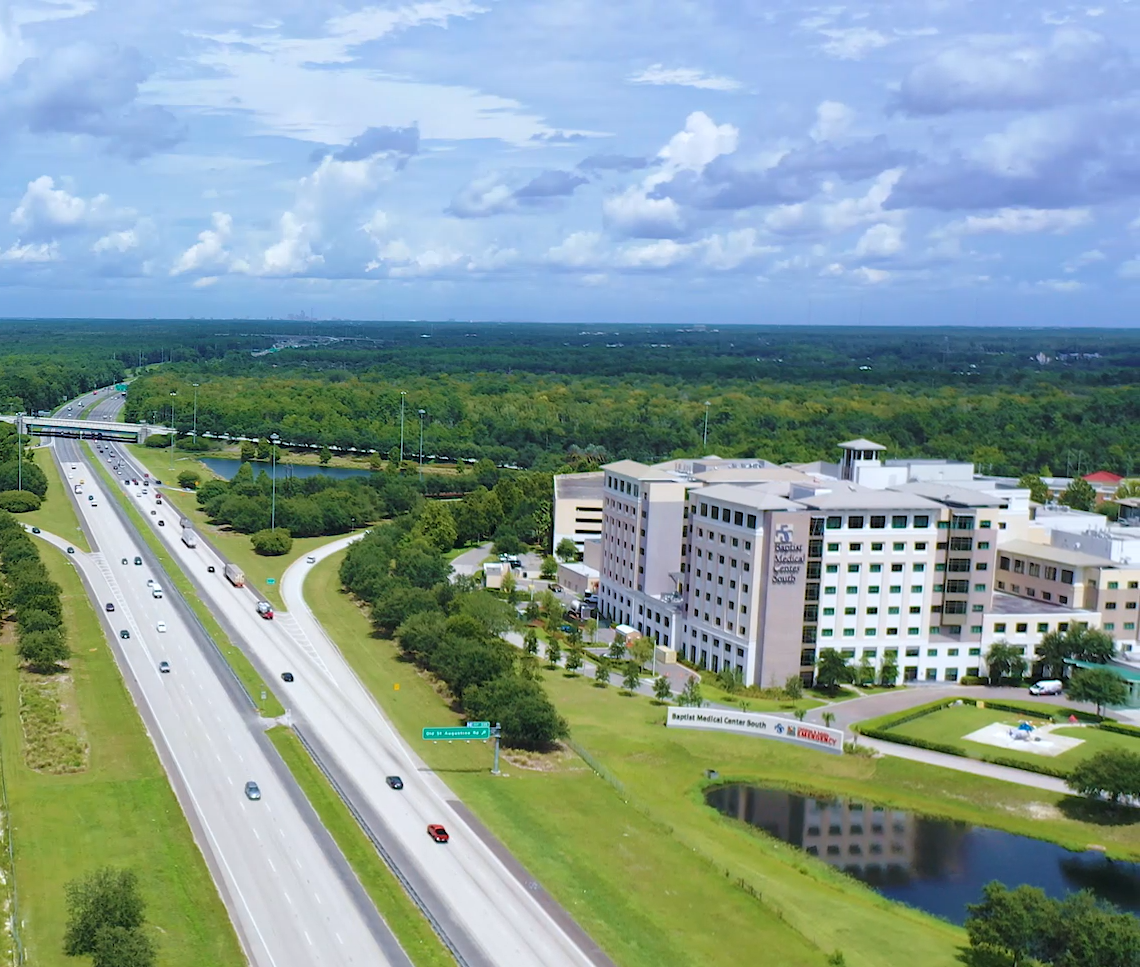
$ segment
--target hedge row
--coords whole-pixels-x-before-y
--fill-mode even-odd
[[[0,567],[8,592],[8,607],[14,614],[16,623],[17,653],[32,669],[47,672],[55,671],[70,655],[62,622],[61,589],[51,579],[40,558],[39,549],[16,518],[6,511],[0,510]]]
[[[961,757],[968,757],[965,751],[954,746],[893,733],[886,729],[874,728],[860,730],[860,734],[864,736],[903,745],[915,747],[950,755]]]
[[[1097,727],[1105,731],[1132,737],[1140,738],[1140,728],[1122,723],[1112,722],[1103,722]]]

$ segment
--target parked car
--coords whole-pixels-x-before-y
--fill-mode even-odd
[[[447,843],[449,840],[449,835],[444,826],[440,824],[433,823],[427,826],[428,835],[437,843]]]
[[[403,789],[403,782],[401,777],[397,776],[387,776],[385,780],[389,787],[395,790],[399,790]]]
[[[1030,695],[1058,695],[1063,693],[1064,689],[1064,683],[1060,680],[1041,680],[1030,686],[1029,691]]]
[[[128,558],[124,557],[120,560],[123,565],[128,565],[129,563]]]
[[[245,785],[244,789],[246,797],[250,800],[256,801],[261,799],[261,793],[258,784],[253,781],[248,781]]]
[[[158,521],[158,526],[163,527],[165,526],[165,521],[161,519],[159,520]]]
[[[561,593],[563,590],[562,585],[554,584],[549,585],[549,590],[554,593]]]
[[[305,558],[306,563],[311,564],[316,563],[316,559],[314,555],[310,555]]]

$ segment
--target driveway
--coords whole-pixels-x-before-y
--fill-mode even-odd
[[[452,562],[453,571],[451,578],[452,582],[459,576],[471,576],[482,567],[484,560],[491,554],[492,544],[486,543],[466,551],[454,558]]]

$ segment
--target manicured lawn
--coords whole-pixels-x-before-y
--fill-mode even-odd
[[[123,488],[114,481],[103,466],[99,464],[99,470],[115,498],[124,509],[162,565],[172,583],[176,587],[222,652],[230,666],[253,699],[261,715],[274,718],[284,715],[284,708],[245,654],[231,642],[208,608],[201,601],[189,580],[167,551],[161,540],[154,534],[137,509],[123,492]]]
[[[1106,731],[1089,726],[1062,727],[1056,730],[1056,734],[1083,740],[1082,744],[1057,756],[1042,756],[1026,749],[1001,747],[965,740],[964,736],[997,721],[1015,728],[1025,717],[1013,713],[964,705],[940,710],[901,725],[891,731],[902,735],[955,746],[965,751],[973,757],[1004,755],[1051,764],[1063,769],[1070,768],[1078,762],[1100,751],[1111,748],[1117,748],[1140,752],[1140,739]]]
[[[700,683],[701,696],[704,701],[741,708],[745,711],[762,712],[776,712],[791,715],[797,707],[807,711],[821,706],[826,703],[807,696],[796,701],[785,699],[775,699],[751,697],[741,693],[730,693],[716,684],[716,676],[705,672]]]
[[[454,960],[377,852],[347,808],[315,764],[292,730],[278,725],[267,733],[327,829],[338,845],[387,924],[417,967],[453,967]]]
[[[623,967],[738,964],[742,951],[765,951],[765,963],[821,965],[838,948],[852,967],[910,962],[951,967],[965,935],[958,929],[885,900],[823,864],[726,819],[702,804],[702,770],[717,767],[723,775],[797,786],[807,775],[827,789],[835,775],[867,799],[869,787],[886,797],[888,786],[870,782],[879,766],[870,760],[824,756],[745,737],[665,731],[663,710],[643,698],[621,698],[615,689],[596,689],[588,679],[544,673],[549,692],[570,721],[575,739],[626,787],[628,801],[575,756],[550,757],[538,769],[507,758],[504,780],[490,777],[491,748],[480,744],[417,744],[417,750],[574,915],[582,925]],[[305,584],[308,602],[397,726],[409,737],[426,725],[454,724],[457,718],[413,667],[399,660],[393,644],[373,638],[365,616],[339,588],[336,575],[340,554],[316,566]]]
[[[20,751],[22,739],[16,701],[18,674],[12,646],[0,648],[0,736],[11,811],[19,908],[28,963],[42,967],[74,967],[76,960],[63,956],[62,939],[65,923],[64,884],[101,864],[132,868],[138,875],[163,967],[245,964],[226,912],[113,659],[77,573],[63,555],[51,547],[40,545],[41,554],[54,580],[62,586],[75,700],[90,754],[86,771],[67,775],[38,774],[25,766]]]
[[[203,481],[213,479],[215,475],[194,457],[176,452],[176,471],[170,472],[169,452],[133,445],[129,447],[134,457],[154,476],[164,481],[162,488],[164,499],[175,507],[181,515],[192,520],[195,531],[205,536],[227,558],[243,570],[248,583],[262,596],[279,608],[285,606],[279,590],[279,583],[284,572],[291,563],[341,535],[294,539],[290,553],[279,557],[265,557],[255,554],[248,536],[208,523],[208,518],[199,508],[196,495],[179,490],[176,486],[177,474],[189,468],[199,473]],[[254,473],[259,472],[259,465],[254,464]],[[266,583],[269,578],[275,579],[273,585]]]
[[[47,492],[39,510],[17,515],[20,521],[55,534],[83,550],[89,551],[90,547],[81,528],[73,505],[66,491],[50,452],[45,449],[33,450],[35,463],[44,471],[48,482]],[[68,485],[73,486],[79,481],[81,475],[78,471],[72,480],[65,480]]]

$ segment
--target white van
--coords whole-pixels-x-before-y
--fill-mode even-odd
[[[1029,691],[1030,695],[1058,695],[1063,693],[1064,689],[1064,683],[1059,680],[1041,680],[1030,686]]]
[[[163,590],[161,586],[154,584],[151,588],[153,598],[158,599],[163,598]]]

